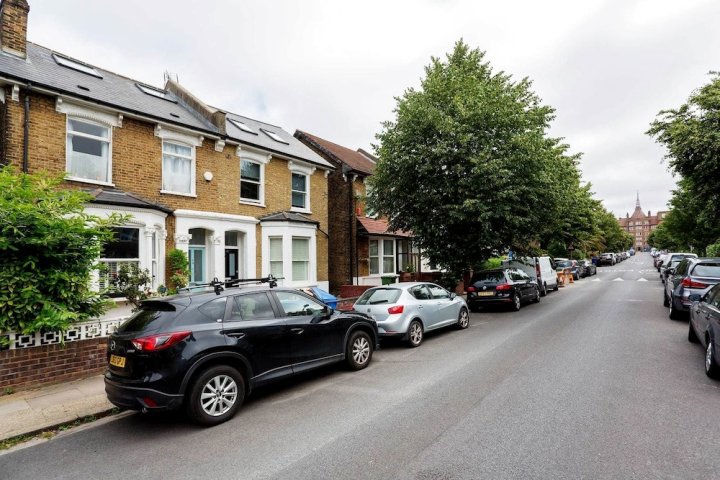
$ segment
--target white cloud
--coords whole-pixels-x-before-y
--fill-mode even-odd
[[[85,0],[30,0],[29,39],[96,65],[154,85],[163,85],[163,71],[177,72],[181,83],[210,104],[279,125],[290,131],[300,128],[353,148],[368,148],[383,121],[392,119],[393,99],[410,86],[417,86],[432,55],[442,57],[459,38],[483,50],[494,67],[519,77],[530,76],[540,97],[558,110],[551,134],[564,137],[573,150],[585,153],[581,164],[585,180],[592,182],[598,198],[619,215],[634,208],[635,191],[639,189],[644,210],[664,208],[674,183],[661,159],[664,152],[643,133],[659,110],[681,104],[692,90],[707,82],[706,72],[717,68],[716,52],[720,50],[720,32],[714,19],[720,18],[720,4],[708,0],[662,1],[639,0],[633,1],[610,0],[537,2],[529,0],[481,2],[454,0],[335,2],[320,0],[266,2],[259,0],[239,2],[171,0],[104,2]]]

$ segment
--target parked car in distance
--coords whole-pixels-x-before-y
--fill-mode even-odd
[[[377,323],[368,316],[357,312],[337,312],[313,298],[294,289],[253,286],[218,288],[216,283],[213,288],[192,290],[187,293],[143,301],[137,312],[121,324],[108,340],[107,357],[109,365],[104,378],[108,399],[118,407],[146,411],[185,408],[192,419],[205,426],[216,425],[231,418],[254,388],[260,385],[331,363],[345,362],[350,369],[359,370],[367,366],[378,343]]]
[[[467,303],[471,311],[478,311],[481,307],[489,305],[506,305],[515,311],[520,310],[523,303],[532,301],[536,303],[540,301],[540,290],[536,282],[531,279],[524,271],[516,268],[501,268],[480,271],[473,274],[467,289]]]
[[[671,267],[666,270],[668,275],[664,288],[663,305],[671,308],[668,316],[672,319],[678,319],[685,318],[690,309],[692,303],[689,299],[690,294],[698,294],[702,296],[714,286],[720,282],[720,258],[691,258],[682,259],[675,267]]]
[[[371,288],[363,293],[354,304],[354,310],[368,315],[376,321],[380,338],[397,337],[407,342],[410,347],[417,347],[423,342],[425,332],[453,325],[465,330],[469,325],[469,314],[467,305],[464,299],[435,284],[422,282],[405,282]]]
[[[595,264],[593,264],[591,260],[585,259],[578,262],[579,273],[581,277],[593,276],[597,274],[597,268]]]
[[[616,264],[615,256],[613,253],[609,253],[605,252],[607,253],[602,253],[599,258],[597,264],[599,266],[607,265],[611,266]]]
[[[692,253],[668,253],[660,267],[660,279],[664,284],[667,277],[667,269],[676,267],[679,262],[685,258],[697,258],[697,255]]]
[[[556,271],[561,272],[565,269],[569,268],[573,276],[573,280],[578,280],[580,277],[580,269],[577,261],[564,258],[555,258],[554,262],[556,266]]]
[[[689,299],[693,302],[690,309],[690,315],[688,340],[693,343],[701,343],[705,350],[705,372],[708,377],[720,380],[720,285],[719,283],[702,296],[695,294],[690,295]]]
[[[550,290],[557,291],[559,287],[556,272],[551,258],[547,256],[541,257],[522,257],[503,262],[503,267],[510,268],[517,268],[525,272],[539,287],[541,296],[545,296]]]
[[[665,259],[667,254],[665,253],[659,253],[654,259],[654,266],[660,273],[660,267]]]

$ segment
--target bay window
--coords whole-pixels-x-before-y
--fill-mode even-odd
[[[369,272],[371,275],[396,274],[395,249],[395,239],[369,239]]]
[[[310,238],[292,237],[292,281],[303,281],[308,280],[309,276],[310,252]]]

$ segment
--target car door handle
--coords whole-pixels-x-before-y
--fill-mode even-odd
[[[418,308],[419,309],[423,309],[423,305],[418,305],[417,309]]]
[[[241,332],[236,332],[238,333],[228,333],[227,336],[239,339],[243,338],[247,335],[246,334]]]
[[[304,329],[302,328],[292,328],[291,331],[292,332],[298,335],[302,334],[304,331]]]

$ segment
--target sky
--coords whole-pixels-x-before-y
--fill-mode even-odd
[[[563,138],[572,153],[583,153],[580,165],[584,181],[592,183],[594,195],[619,217],[633,211],[638,191],[644,211],[666,210],[675,181],[663,159],[666,150],[644,133],[660,110],[679,107],[694,90],[711,80],[707,72],[718,69],[720,2],[709,0],[556,0],[508,0],[501,2],[462,0],[267,1],[127,0],[112,2],[93,0],[30,0],[28,39],[77,59],[162,88],[165,72],[176,75],[180,83],[209,105],[277,125],[290,132],[300,129],[348,147],[371,150],[384,121],[393,120],[396,100],[409,87],[418,87],[432,56],[444,58],[459,39],[486,52],[486,58],[496,70],[502,70],[516,78],[530,77],[535,92],[557,112],[549,134]]]

